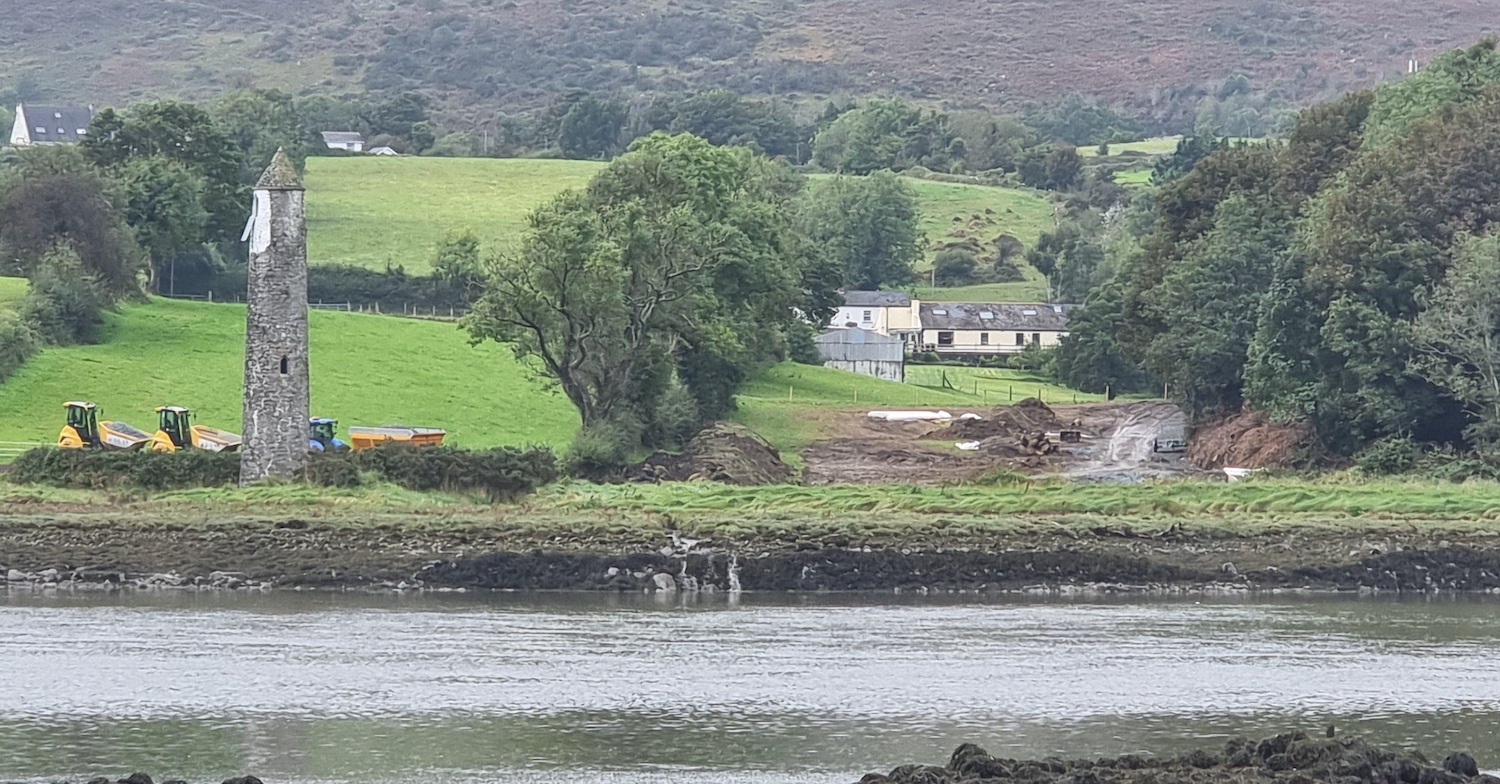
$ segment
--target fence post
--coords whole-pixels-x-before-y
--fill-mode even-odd
[[[213,293],[211,290],[207,292],[207,299],[211,304],[213,301]]]
[[[1043,394],[1043,390],[1042,387],[1038,387],[1038,391],[1037,398],[1040,401],[1044,403],[1045,402]]]
[[[1014,389],[1013,385],[1009,385],[1009,402],[1014,402]]]

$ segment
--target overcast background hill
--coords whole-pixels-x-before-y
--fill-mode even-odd
[[[1077,92],[1123,110],[1164,131],[1188,129],[1204,96],[1227,102],[1226,110],[1269,115],[1271,108],[1302,105],[1403,73],[1409,60],[1470,43],[1500,23],[1489,0],[1315,0],[803,0],[323,0],[176,0],[73,3],[4,1],[0,6],[0,99],[110,103],[163,94],[199,100],[231,87],[281,88],[295,93],[422,90],[450,125],[480,127],[500,112],[526,111],[573,87],[617,95],[725,87],[808,106],[827,97],[891,94],[954,109],[973,107],[1008,109]]]

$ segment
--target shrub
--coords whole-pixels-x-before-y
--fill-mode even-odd
[[[104,489],[134,487],[152,490],[165,490],[220,486],[237,482],[239,477],[239,454],[201,450],[185,450],[169,453],[59,449],[48,447],[24,452],[12,465],[11,476],[15,481],[73,488]]]
[[[538,447],[504,447],[482,450],[466,450],[450,447],[415,448],[398,445],[389,445],[375,449],[346,453],[357,467],[376,472],[384,478],[408,489],[421,491],[436,490],[483,490],[494,500],[511,499],[555,480],[558,475],[556,459],[550,449]]]
[[[568,475],[600,482],[615,475],[617,469],[629,463],[632,451],[640,444],[641,425],[628,416],[619,416],[611,420],[590,424],[581,428],[564,458],[564,470]]]
[[[817,333],[813,326],[799,322],[790,326],[787,331],[787,359],[800,364],[821,366],[823,362],[814,339]]]
[[[1368,474],[1375,475],[1390,475],[1403,474],[1412,470],[1422,458],[1422,449],[1407,436],[1390,436],[1370,444],[1355,459],[1356,468]]]
[[[105,290],[83,267],[76,253],[59,247],[46,255],[33,272],[29,291],[21,306],[22,321],[28,325],[45,341],[61,345],[96,343],[103,310],[109,303]]]
[[[28,326],[15,316],[7,314],[0,314],[0,382],[4,381],[20,367],[37,349],[38,339],[36,335]]]
[[[418,448],[392,446],[357,452],[313,454],[297,479],[312,485],[328,487],[353,487],[361,484],[361,472],[367,470],[405,488],[415,490],[481,490],[493,500],[511,499],[558,478],[556,461],[549,449],[504,447],[486,450],[463,450],[450,447]],[[169,453],[58,449],[49,447],[27,451],[12,465],[11,478],[17,482],[90,489],[142,488],[150,491],[222,486],[239,481],[240,453],[185,450]]]
[[[362,484],[362,478],[359,466],[349,453],[322,452],[310,454],[308,462],[298,473],[297,479],[306,484],[324,487],[347,488],[356,487]]]
[[[963,250],[952,249],[942,251],[935,256],[933,263],[933,271],[935,283],[940,286],[958,286],[967,285],[974,282],[977,260],[973,253]]]

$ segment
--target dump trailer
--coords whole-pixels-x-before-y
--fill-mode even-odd
[[[190,409],[177,406],[163,406],[156,409],[159,416],[159,430],[151,439],[151,451],[171,452],[187,448],[196,448],[211,451],[238,451],[243,442],[241,435],[215,428],[191,424],[192,413]]]
[[[344,451],[348,449],[348,445],[342,440],[338,438],[336,433],[338,420],[329,418],[310,418],[310,429],[309,450],[314,452],[333,451]]]
[[[58,448],[89,448],[128,451],[138,450],[151,441],[151,435],[126,423],[111,421],[98,421],[98,415],[103,412],[93,403],[81,401],[69,401],[64,404],[66,411],[66,422],[59,435],[57,444]]]
[[[1166,427],[1160,430],[1152,442],[1153,453],[1181,453],[1186,451],[1187,445],[1187,436],[1186,429],[1182,427]]]
[[[414,446],[440,446],[446,434],[445,430],[436,428],[414,427],[399,425],[384,425],[377,427],[348,427],[349,441],[354,450],[366,449],[389,443]]]

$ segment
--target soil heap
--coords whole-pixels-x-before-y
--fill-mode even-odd
[[[859,784],[969,784],[974,781],[1013,784],[1311,784],[1318,781],[1333,784],[1500,784],[1500,778],[1480,774],[1475,760],[1466,753],[1451,754],[1437,767],[1419,753],[1376,748],[1360,740],[1314,739],[1298,731],[1257,742],[1247,739],[1230,740],[1221,752],[1196,751],[1179,757],[1158,759],[1127,755],[1112,759],[1068,761],[1053,758],[1037,761],[997,759],[975,744],[960,745],[946,766],[905,765],[885,774],[868,774]]]
[[[688,481],[716,481],[734,485],[749,486],[787,483],[794,480],[797,471],[782,460],[779,452],[761,437],[743,426],[733,422],[715,422],[699,432],[679,455],[660,451],[640,464],[627,469],[626,480],[636,482]]]
[[[1037,398],[1027,398],[1008,406],[996,407],[984,419],[958,419],[946,428],[940,428],[928,434],[927,438],[957,441],[982,441],[992,438],[1001,437],[1014,441],[1022,436],[1062,429],[1062,425],[1053,410]]]
[[[1272,423],[1263,411],[1245,411],[1198,429],[1193,435],[1188,448],[1187,456],[1198,468],[1215,469],[1226,467],[1255,468],[1288,467],[1304,449],[1314,446],[1311,431],[1304,423]]]

